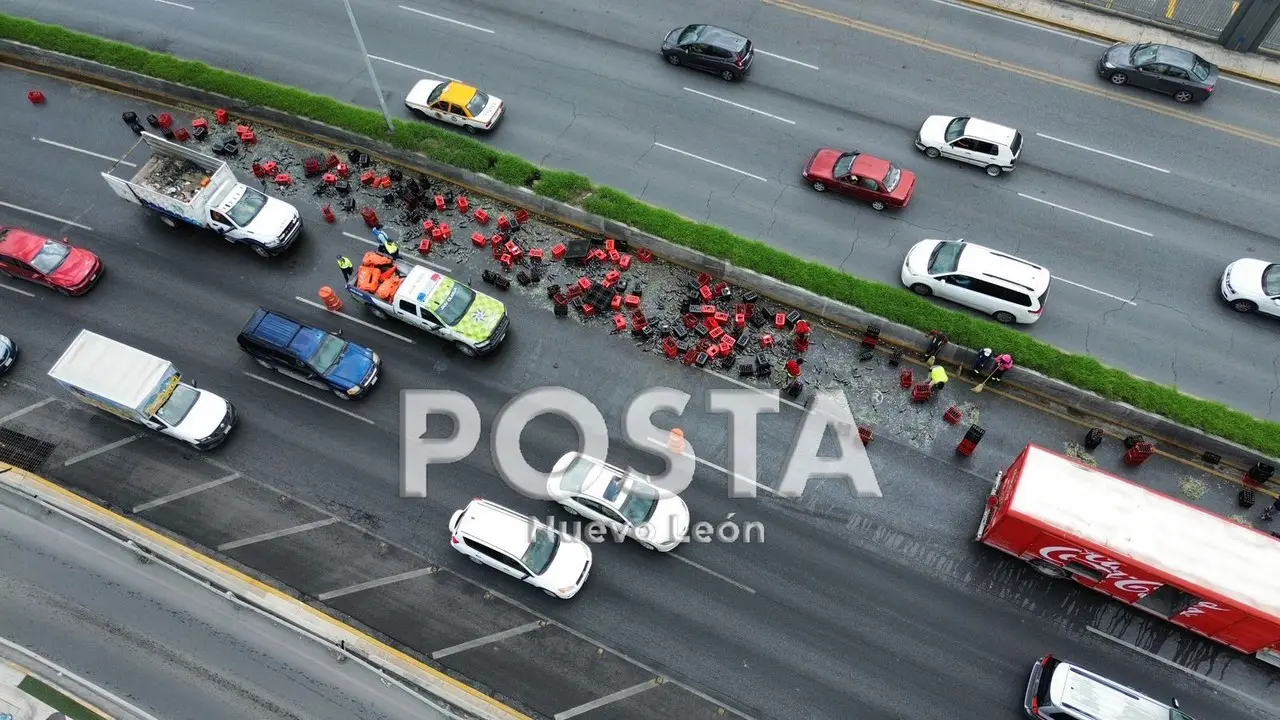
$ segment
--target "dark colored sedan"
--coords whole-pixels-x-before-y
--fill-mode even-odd
[[[1115,85],[1134,85],[1170,95],[1179,103],[1202,102],[1210,97],[1219,79],[1219,73],[1216,66],[1192,52],[1167,45],[1148,43],[1138,44],[1118,43],[1105,51],[1098,64],[1098,73]]]
[[[673,29],[665,38],[662,45],[662,53],[667,62],[674,66],[684,66],[718,75],[725,81],[733,82],[749,72],[753,58],[753,46],[749,39],[733,31],[706,24],[695,24]]]

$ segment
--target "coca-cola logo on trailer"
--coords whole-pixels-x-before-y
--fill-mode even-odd
[[[1133,595],[1140,599],[1161,586],[1162,582],[1136,578],[1121,569],[1120,563],[1099,553],[1083,550],[1079,548],[1066,546],[1048,546],[1040,549],[1039,553],[1041,557],[1057,565],[1066,565],[1073,562],[1089,567],[1104,575],[1104,583],[1110,585],[1117,591]]]

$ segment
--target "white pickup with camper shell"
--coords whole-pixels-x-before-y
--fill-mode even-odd
[[[225,440],[236,423],[236,410],[227,400],[183,382],[173,363],[87,330],[82,330],[47,373],[51,378],[85,403],[122,418],[183,441],[202,451],[215,448]]]
[[[109,172],[101,173],[115,194],[129,202],[143,206],[157,213],[166,224],[174,227],[180,221],[216,232],[229,241],[249,245],[261,256],[268,257],[282,254],[300,236],[302,224],[298,210],[290,204],[240,182],[226,162],[144,131],[140,140],[150,149],[150,156],[130,178],[118,177]]]

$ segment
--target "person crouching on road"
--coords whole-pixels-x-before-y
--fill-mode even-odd
[[[373,229],[373,235],[378,240],[379,246],[379,252],[398,261],[399,257],[399,251],[398,244],[391,240],[387,234],[382,228],[378,227]]]
[[[944,367],[940,364],[934,366],[930,371],[930,392],[937,392],[943,389],[949,380],[948,376]]]

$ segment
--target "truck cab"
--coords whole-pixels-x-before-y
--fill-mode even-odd
[[[284,252],[296,239],[301,229],[300,215],[295,207],[244,184],[237,183],[226,186],[221,197],[215,196],[209,211],[209,228],[230,240],[248,242],[261,249],[263,254],[270,256]]]

